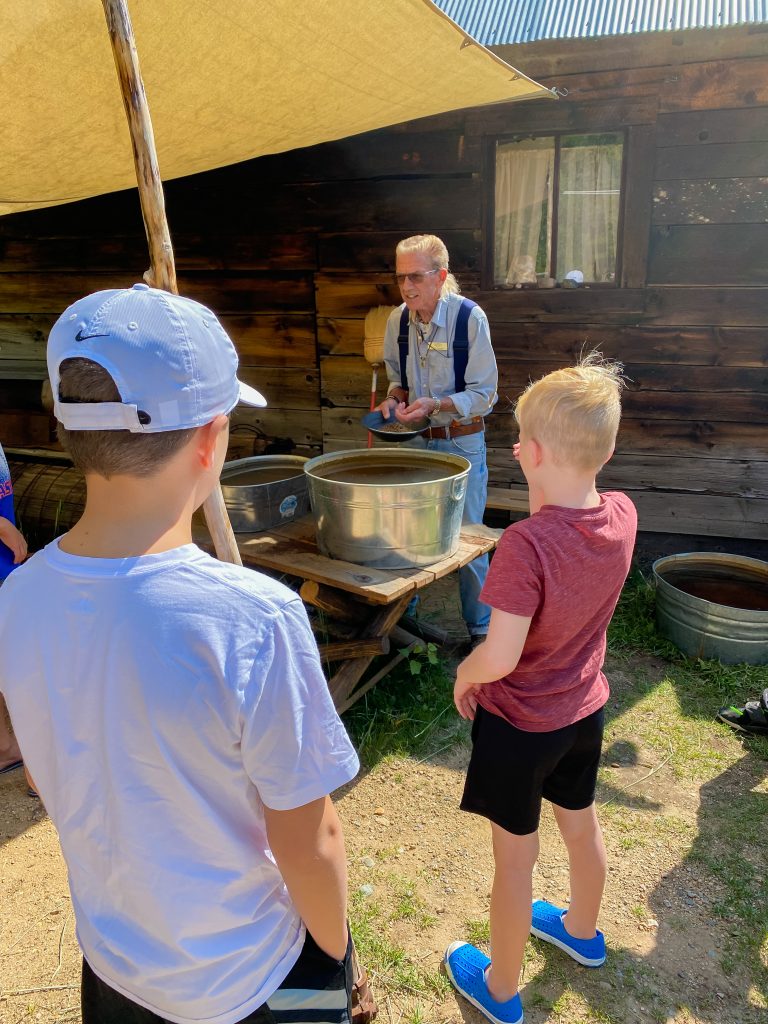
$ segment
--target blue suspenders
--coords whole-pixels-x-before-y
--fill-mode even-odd
[[[456,322],[453,344],[453,354],[455,381],[455,393],[465,391],[465,376],[468,359],[468,322],[472,309],[477,305],[471,299],[463,298]],[[409,341],[409,311],[406,305],[401,314],[398,341],[400,367],[401,387],[407,391],[408,387],[406,366]]]

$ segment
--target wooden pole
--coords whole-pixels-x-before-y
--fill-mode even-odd
[[[178,294],[172,245],[166,216],[163,190],[156,153],[151,119],[139,65],[138,55],[126,0],[102,0],[131,138],[141,207],[150,254],[150,270],[143,276],[151,286]],[[203,509],[216,554],[220,560],[238,564],[242,562],[223,499],[221,488],[219,483],[204,504]]]

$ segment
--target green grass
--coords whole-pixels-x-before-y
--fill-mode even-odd
[[[456,711],[453,702],[453,676],[449,665],[438,656],[432,663],[426,654],[413,657],[409,661],[416,661],[421,671],[413,675],[408,661],[402,662],[344,715],[344,721],[363,762],[371,768],[386,757],[409,757],[422,760],[468,736],[468,729]]]
[[[442,1000],[450,989],[450,984],[441,972],[425,970],[405,949],[388,938],[384,925],[387,916],[376,903],[368,900],[359,893],[354,893],[350,902],[350,924],[359,959],[364,964],[378,991],[425,998],[431,1001]]]
[[[465,922],[465,935],[466,941],[476,946],[489,948],[490,942],[490,921],[488,917],[480,919],[470,919]]]

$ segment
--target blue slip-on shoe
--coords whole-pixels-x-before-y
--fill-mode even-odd
[[[592,939],[582,939],[571,936],[565,929],[563,919],[567,911],[542,900],[533,901],[531,934],[560,948],[580,964],[590,967],[599,967],[605,962],[606,956],[604,934],[598,930]]]
[[[489,958],[473,945],[458,941],[451,944],[446,950],[444,959],[448,975],[453,985],[460,994],[477,1008],[494,1024],[523,1024],[523,1012],[519,993],[503,1003],[495,1001],[488,990],[485,975],[486,970],[490,964]]]

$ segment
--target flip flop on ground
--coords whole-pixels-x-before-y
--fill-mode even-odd
[[[0,775],[10,772],[23,767],[23,762],[22,758],[12,762],[1,768],[0,769]]]

